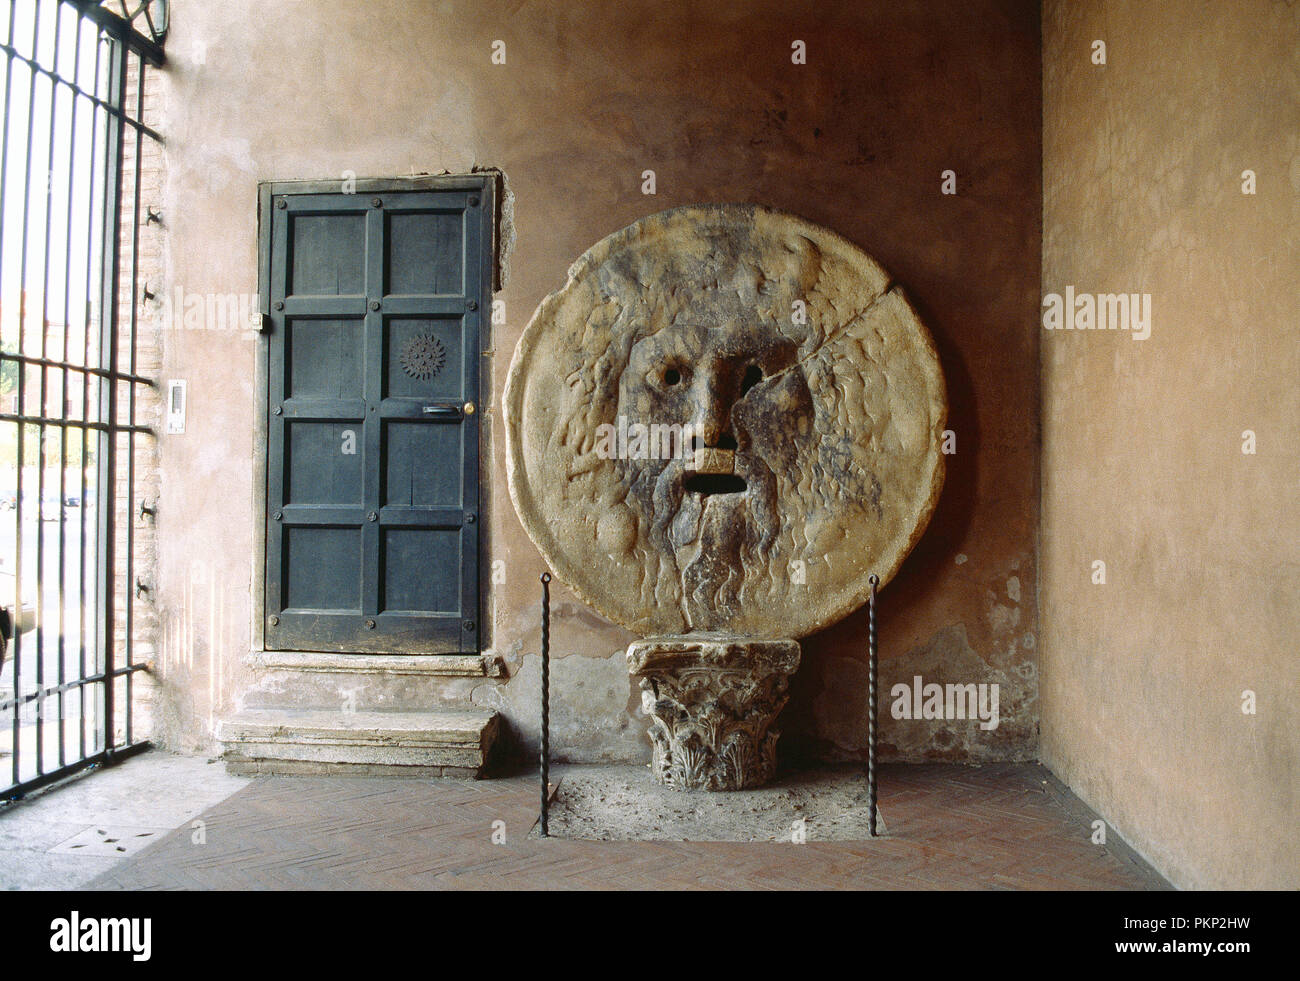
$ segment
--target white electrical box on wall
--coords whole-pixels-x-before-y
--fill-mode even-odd
[[[169,380],[167,385],[166,434],[183,434],[185,430],[187,391],[187,382],[183,380]]]

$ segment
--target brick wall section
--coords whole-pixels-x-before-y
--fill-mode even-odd
[[[157,578],[157,543],[153,519],[141,515],[141,505],[155,509],[159,498],[158,440],[164,428],[160,300],[164,296],[162,238],[166,233],[166,215],[161,222],[148,222],[148,209],[159,210],[162,184],[163,148],[145,134],[137,142],[134,130],[127,130],[123,156],[122,207],[119,236],[122,260],[118,297],[120,370],[154,380],[154,385],[118,385],[118,421],[151,427],[154,433],[118,437],[115,482],[116,519],[115,638],[118,665],[127,662],[126,633],[129,613],[132,663],[154,662],[158,647]],[[132,708],[132,739],[151,737],[157,688],[154,674],[145,672],[133,675],[129,685]],[[157,69],[144,65],[143,123],[158,131],[161,79]],[[124,677],[117,682],[114,727],[117,740],[124,739],[128,683]],[[135,118],[140,81],[140,62],[130,58],[125,104],[129,115]],[[132,263],[133,236],[137,233],[135,259]],[[138,182],[139,214],[134,213]],[[157,299],[144,298],[145,286]]]

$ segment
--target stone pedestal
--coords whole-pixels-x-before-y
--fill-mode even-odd
[[[800,645],[793,639],[758,639],[715,633],[650,638],[632,643],[627,650],[628,672],[639,679],[644,712],[651,717],[652,769],[657,781],[681,790],[736,790],[759,786],[768,781],[775,771],[775,746],[780,733],[771,726],[788,699],[788,681],[800,662]]]

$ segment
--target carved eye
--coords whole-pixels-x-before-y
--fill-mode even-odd
[[[681,380],[681,373],[676,367],[668,367],[663,374],[663,380],[666,385],[671,386],[679,384]]]
[[[763,376],[762,370],[756,365],[749,365],[742,378],[740,389],[740,394],[743,398],[745,394],[762,380]]]

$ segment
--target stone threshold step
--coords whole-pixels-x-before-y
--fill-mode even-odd
[[[403,675],[438,677],[500,677],[502,673],[501,659],[491,654],[394,655],[275,651],[254,651],[247,656],[246,663],[255,670],[330,674]]]
[[[265,709],[242,711],[218,722],[217,738],[223,745],[228,769],[266,773],[277,772],[276,763],[296,764],[283,767],[283,772],[306,772],[301,764],[314,764],[320,772],[356,770],[360,766],[373,773],[376,768],[448,768],[474,776],[485,764],[499,724],[496,712],[480,711],[394,712]]]

